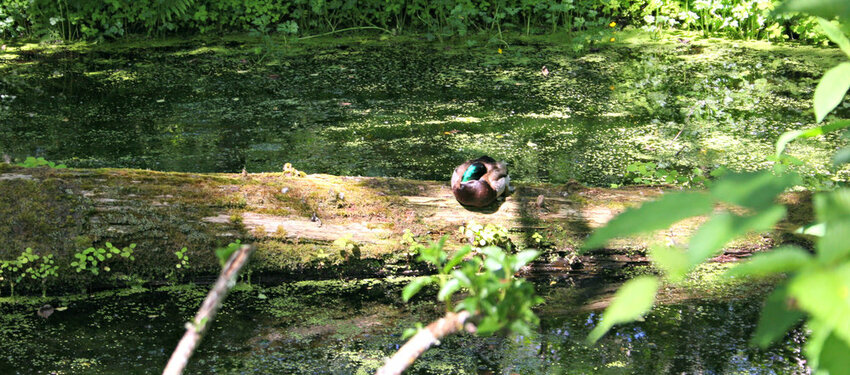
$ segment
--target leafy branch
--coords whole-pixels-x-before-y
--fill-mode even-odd
[[[802,227],[798,232],[815,236],[814,253],[795,246],[785,246],[757,255],[729,270],[725,276],[757,278],[778,274],[788,275],[767,298],[752,343],[764,348],[783,336],[787,330],[804,320],[811,334],[805,345],[808,364],[816,373],[846,373],[850,365],[850,319],[850,243],[846,240],[850,229],[850,189],[843,188],[834,191],[817,193],[813,199],[816,223]],[[663,273],[666,281],[674,284],[683,280],[694,268],[722,250],[728,242],[747,233],[769,230],[786,215],[786,207],[774,203],[778,195],[799,181],[798,177],[784,168],[775,168],[776,175],[770,172],[735,173],[724,176],[712,185],[709,193],[693,192],[667,193],[657,200],[626,211],[595,232],[584,245],[585,249],[604,246],[611,238],[649,232],[665,228],[685,218],[711,214],[710,218],[694,233],[687,247],[652,245],[650,251],[651,260]],[[595,342],[616,324],[635,320],[651,309],[662,280],[655,276],[640,276],[623,285],[604,314],[601,323],[589,334],[588,341]],[[800,11],[823,17],[818,21],[827,36],[850,58],[850,40],[829,20],[839,16],[845,21],[850,15],[850,3],[843,0],[790,0],[781,5],[780,11]],[[814,95],[814,113],[819,124],[843,100],[850,86],[850,62],[844,62],[830,70],[821,78]],[[789,156],[783,154],[788,144],[796,139],[813,137],[850,126],[850,120],[841,120],[809,129],[785,132],[777,141],[774,160],[781,162]],[[835,164],[847,163],[850,159],[850,147],[838,151],[833,159]],[[735,206],[745,214],[738,214],[728,210],[712,213],[719,204]]]
[[[382,374],[399,374],[428,348],[446,335],[458,332],[462,329],[482,335],[489,335],[501,331],[509,331],[528,335],[532,326],[538,324],[539,320],[531,309],[544,301],[535,294],[533,285],[513,275],[541,254],[534,250],[526,250],[516,254],[510,254],[498,247],[491,246],[481,249],[479,254],[468,260],[463,259],[472,252],[471,246],[464,246],[450,257],[443,249],[446,237],[430,246],[421,248],[419,259],[436,267],[437,274],[414,279],[403,291],[402,297],[406,302],[427,285],[436,284],[440,287],[436,298],[446,305],[446,316],[422,329],[408,329],[403,337],[413,336],[377,373]],[[452,296],[459,291],[466,291],[465,295],[456,305],[452,305]]]

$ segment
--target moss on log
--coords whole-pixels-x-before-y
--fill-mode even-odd
[[[666,188],[641,186],[616,189],[588,188],[579,185],[517,184],[514,194],[488,208],[472,210],[460,206],[454,199],[447,182],[321,175],[294,177],[280,173],[238,174],[193,174],[120,169],[70,169],[22,168],[0,163],[0,242],[0,259],[12,259],[28,246],[40,254],[53,253],[60,267],[68,267],[76,251],[110,242],[120,247],[136,243],[136,261],[114,261],[112,275],[134,275],[151,282],[175,274],[176,251],[187,246],[191,267],[181,276],[193,278],[217,274],[219,266],[212,250],[237,239],[258,245],[250,269],[256,274],[296,278],[387,275],[407,271],[416,263],[400,240],[406,228],[424,242],[449,234],[448,249],[456,248],[469,241],[457,231],[459,226],[471,222],[498,224],[509,229],[511,240],[518,247],[543,247],[546,255],[535,266],[537,271],[567,274],[593,272],[623,263],[646,261],[643,251],[650,238],[617,239],[608,248],[578,257],[574,252],[586,236],[625,208],[661,194]],[[785,231],[778,230],[772,233],[753,234],[733,244],[721,258],[735,258],[782,241]],[[790,218],[779,227],[790,228],[811,218],[809,199],[805,193],[782,197],[790,204]],[[704,218],[678,222],[673,228],[655,234],[655,239],[684,244],[692,231]],[[61,271],[63,283],[84,283],[84,275]],[[346,237],[347,251],[333,241]]]

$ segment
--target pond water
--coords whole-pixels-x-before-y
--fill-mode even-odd
[[[725,374],[730,373],[763,374],[807,373],[800,350],[805,336],[801,329],[794,330],[768,350],[757,350],[747,345],[762,303],[750,298],[727,301],[695,301],[659,306],[641,322],[617,327],[596,345],[586,345],[583,340],[599,319],[599,312],[573,309],[575,287],[542,287],[547,302],[541,310],[541,325],[533,335],[477,338],[465,334],[449,337],[414,364],[409,374]],[[399,334],[417,321],[430,321],[439,315],[438,308],[425,300],[401,305],[399,298],[402,283],[371,280],[354,282],[332,281],[285,284],[270,288],[243,288],[231,294],[189,366],[186,374],[370,374],[403,343]],[[180,287],[97,295],[81,300],[54,300],[56,306],[68,307],[43,320],[35,314],[36,307],[0,304],[2,339],[0,343],[0,374],[159,374],[205,293],[205,287]]]
[[[21,52],[13,48],[0,62],[2,101],[0,151],[20,160],[33,155],[76,167],[124,167],[196,172],[279,171],[286,162],[305,172],[447,180],[454,166],[466,159],[486,154],[508,161],[514,181],[559,183],[574,179],[592,186],[626,182],[626,166],[633,161],[651,162],[690,174],[695,166],[708,171],[722,164],[737,169],[764,168],[777,136],[786,130],[812,126],[811,96],[818,78],[839,59],[837,50],[808,47],[754,45],[720,40],[685,42],[672,37],[660,42],[623,35],[616,44],[603,44],[577,55],[569,53],[569,43],[518,40],[501,53],[483,43],[438,44],[406,39],[383,41],[367,38],[273,46],[268,55],[252,53],[250,43],[218,41],[172,42],[160,47],[93,47]],[[811,165],[801,168],[807,175],[831,175],[838,181],[849,176],[848,169],[832,171],[830,156],[844,142],[837,134],[826,138],[794,143],[789,151]],[[837,113],[847,118],[848,109],[841,107]]]

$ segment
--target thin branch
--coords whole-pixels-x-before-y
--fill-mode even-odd
[[[186,324],[186,332],[172,354],[167,365],[163,371],[163,375],[181,375],[195,349],[209,326],[227,294],[234,285],[239,271],[244,265],[255,248],[253,245],[244,245],[230,257],[212,288],[203,302],[192,322]]]
[[[317,37],[329,35],[341,32],[356,30],[360,30],[375,29],[383,31],[386,33],[392,33],[391,31],[385,28],[380,27],[376,26],[361,26],[357,27],[353,27],[342,29],[332,31],[324,33],[307,36],[298,38],[300,40],[309,39]]]
[[[399,375],[430,347],[439,343],[439,340],[448,335],[459,331],[464,327],[464,323],[469,319],[470,313],[466,311],[458,313],[449,312],[443,318],[431,323],[417,333],[400,348],[382,367],[377,370],[377,375]],[[474,327],[469,327],[470,331],[474,330]]]

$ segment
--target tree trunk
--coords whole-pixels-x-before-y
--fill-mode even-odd
[[[218,274],[219,265],[211,250],[236,240],[258,245],[248,271],[292,277],[369,276],[405,272],[416,259],[400,241],[407,228],[423,243],[449,234],[447,246],[450,250],[468,242],[457,227],[471,222],[496,224],[508,228],[513,246],[542,248],[545,256],[532,268],[536,271],[568,274],[592,272],[634,262],[645,262],[644,251],[650,237],[615,240],[608,248],[580,256],[575,252],[589,233],[625,209],[673,188],[639,186],[616,189],[588,188],[575,184],[517,184],[515,193],[485,209],[468,209],[455,202],[447,181],[420,181],[391,178],[346,177],[323,175],[295,177],[277,173],[243,174],[197,174],[118,169],[79,170],[75,169],[19,168],[0,163],[0,244],[0,259],[11,259],[28,246],[40,254],[55,253],[59,267],[67,267],[76,252],[90,246],[102,246],[107,240],[120,248],[136,242],[136,262],[116,262],[112,270],[158,279],[173,271],[178,260],[173,253],[187,246],[192,277]],[[791,217],[772,233],[753,234],[733,244],[718,260],[734,259],[785,240],[787,230],[812,218],[808,194],[784,195]],[[653,239],[686,245],[688,236],[705,218],[686,220],[654,235]],[[541,242],[533,238],[535,231],[543,237]]]

